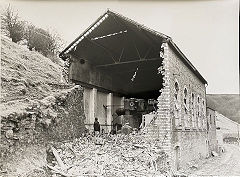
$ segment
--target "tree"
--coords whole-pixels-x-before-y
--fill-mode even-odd
[[[26,38],[28,48],[31,50],[35,49],[37,51],[41,53],[46,56],[48,53],[49,47],[48,49],[49,44],[50,36],[44,29],[35,27],[34,25],[30,24],[29,26],[28,24],[25,35],[25,40]]]
[[[59,54],[65,45],[65,43],[59,34],[54,30],[50,31],[48,30],[49,35],[50,33],[50,38],[51,38],[49,42],[49,49],[52,53],[57,54]]]
[[[1,23],[2,21],[1,29],[3,33],[12,39],[12,41],[16,43],[22,40],[24,36],[25,28],[25,22],[19,19],[21,18],[17,15],[19,14],[13,10],[10,5],[4,10],[4,11],[1,16]]]
[[[41,53],[45,56],[54,55],[58,53],[62,48],[63,44],[63,41],[59,35],[55,32],[49,32],[49,30],[45,30],[41,28],[39,28],[31,24],[28,24],[26,29],[25,36],[26,42],[29,49],[31,50],[35,49],[37,51]]]

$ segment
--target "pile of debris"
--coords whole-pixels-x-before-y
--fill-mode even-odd
[[[56,176],[60,175],[65,176],[153,176],[158,175],[156,176],[166,175],[168,171],[168,165],[166,161],[167,155],[158,144],[161,143],[147,141],[138,135],[125,135],[119,134],[117,135],[108,135],[96,137],[90,135],[76,139],[71,142],[67,142],[55,145],[51,145],[48,150],[48,154],[47,158],[49,171]]]

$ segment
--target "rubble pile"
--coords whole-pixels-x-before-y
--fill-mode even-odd
[[[50,141],[60,141],[68,139],[73,139],[81,136],[81,134],[85,131],[85,127],[83,122],[85,118],[83,108],[83,88],[79,86],[75,86],[68,89],[61,90],[61,92],[55,93],[51,95],[40,100],[31,100],[29,104],[21,111],[12,111],[11,113],[3,115],[1,121],[0,153],[0,163],[2,158],[3,158],[14,152],[18,146],[20,147],[24,145],[37,144],[37,143],[44,144]]]
[[[92,136],[82,137],[70,142],[66,142],[59,145],[51,146],[48,151],[48,167],[54,175],[71,176],[148,176],[155,175],[160,176],[167,173],[168,169],[168,166],[166,162],[167,155],[163,151],[156,141],[155,143],[143,139],[140,135],[125,135],[120,134],[116,135],[109,135],[102,137],[96,137]]]

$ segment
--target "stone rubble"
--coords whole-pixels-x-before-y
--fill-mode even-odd
[[[73,141],[53,145],[48,148],[48,166],[53,176],[102,176],[164,176],[168,175],[168,166],[166,162],[167,155],[158,144],[158,142],[152,142],[145,139],[140,134],[132,135],[134,134],[126,135],[119,134],[117,135],[104,135],[96,137],[90,135],[76,139]]]

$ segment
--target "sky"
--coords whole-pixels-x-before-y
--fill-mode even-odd
[[[19,16],[23,19],[31,22],[35,25],[47,29],[53,29],[57,31],[68,44],[77,37],[101,15],[109,8],[110,9],[136,21],[150,28],[170,36],[195,67],[208,82],[207,91],[208,94],[234,94],[239,93],[239,0],[204,0],[200,1],[194,0],[176,1],[172,0],[166,1],[157,0],[151,1],[129,1],[125,0],[111,1],[92,0],[88,1],[67,1],[62,0],[48,1],[27,1],[19,0],[11,1],[1,0],[2,8],[10,3],[14,8],[18,10]]]

